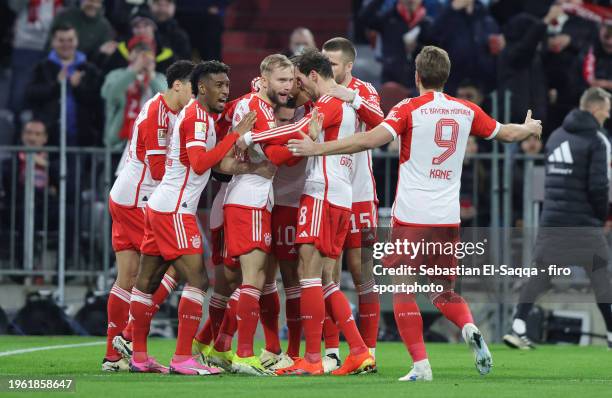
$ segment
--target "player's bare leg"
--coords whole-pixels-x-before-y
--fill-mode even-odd
[[[487,345],[481,333],[474,323],[472,314],[466,301],[458,294],[454,291],[455,281],[444,279],[430,279],[429,281],[441,287],[441,293],[430,293],[430,298],[433,304],[439,309],[442,314],[462,331],[462,335],[465,341],[470,347],[474,354],[476,368],[481,375],[485,375],[489,373],[493,364],[492,357]]]
[[[141,372],[168,373],[168,368],[159,364],[154,358],[148,356],[147,351],[147,337],[149,332],[151,320],[155,312],[155,307],[153,301],[153,292],[158,288],[169,265],[162,257],[143,255],[140,258],[140,264],[137,278],[132,292],[130,306],[130,312],[133,318],[133,355],[130,361],[130,371]]]
[[[220,374],[219,370],[202,364],[198,361],[199,356],[192,356],[191,346],[201,320],[205,292],[209,286],[209,280],[200,254],[193,254],[189,255],[183,255],[174,260],[174,265],[179,273],[186,282],[179,304],[178,311],[179,322],[176,349],[171,361],[170,372],[187,375],[211,375]]]
[[[326,309],[332,320],[342,332],[346,339],[349,346],[350,352],[343,365],[338,369],[331,372],[334,375],[343,375],[365,373],[372,372],[375,368],[375,362],[360,334],[355,321],[348,301],[345,296],[341,291],[339,285],[334,280],[338,267],[335,259],[325,257],[322,262],[323,264],[323,290]]]
[[[107,346],[105,356],[102,363],[102,370],[107,371],[120,371],[129,369],[129,364],[127,360],[123,358],[122,354],[113,347],[113,340],[116,336],[120,335],[128,323],[129,319],[130,297],[132,288],[137,277],[140,256],[138,252],[134,250],[123,250],[116,252],[117,276],[115,283],[111,289],[107,305],[107,316],[108,320],[107,339]],[[129,349],[131,355],[131,342]]]

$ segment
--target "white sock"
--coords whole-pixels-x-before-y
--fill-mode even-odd
[[[427,357],[424,359],[413,363],[413,367],[416,369],[423,369],[430,368],[430,364]]]
[[[339,359],[340,357],[339,348],[326,348],[325,350],[325,354],[326,356],[331,354],[335,354]]]
[[[523,319],[515,318],[512,325],[512,330],[517,334],[522,335],[526,333],[526,323]]]
[[[612,332],[607,332],[607,340],[610,342],[612,342]]]

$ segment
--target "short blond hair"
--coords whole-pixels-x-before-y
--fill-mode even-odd
[[[283,69],[293,67],[293,63],[289,59],[289,58],[284,55],[280,54],[271,54],[263,59],[260,65],[260,75],[269,74],[274,70],[277,69]]]
[[[433,46],[425,46],[417,56],[415,61],[416,69],[422,84],[425,89],[442,89],[449,77],[451,67],[451,63],[447,52],[439,47]]]

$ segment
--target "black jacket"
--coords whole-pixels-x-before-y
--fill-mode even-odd
[[[191,59],[191,46],[190,39],[186,32],[181,28],[175,19],[170,19],[164,22],[157,22],[158,33],[161,39],[161,42],[166,43],[174,52],[176,59],[180,60],[185,59]]]
[[[596,120],[590,113],[576,109],[570,112],[565,119],[562,126],[552,133],[545,147],[546,161],[545,196],[540,224],[544,227],[574,226],[578,227],[602,226],[607,218],[609,182],[608,176],[610,165],[611,148],[607,136]]]

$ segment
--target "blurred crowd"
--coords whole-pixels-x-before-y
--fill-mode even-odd
[[[225,12],[231,0],[0,0],[0,145],[58,145],[59,139],[60,81],[66,80],[66,122],[67,144],[71,146],[105,146],[119,150],[123,148],[142,104],[156,93],[165,89],[164,70],[177,59],[221,59]],[[353,4],[353,24],[348,35],[358,44],[374,48],[375,61],[381,64],[381,78],[373,82],[379,89],[385,111],[401,99],[415,94],[414,77],[414,58],[424,45],[435,44],[447,50],[452,60],[452,72],[446,88],[447,93],[475,102],[504,122],[521,122],[527,109],[532,109],[535,117],[544,121],[545,135],[560,126],[567,113],[576,106],[584,88],[595,86],[612,91],[612,8],[608,0],[355,0]],[[474,219],[476,208],[487,209],[490,190],[486,168],[467,159],[464,174],[462,203],[466,220]],[[300,26],[287,39],[286,55],[292,55],[316,44],[313,32]],[[518,153],[536,154],[542,151],[542,142],[530,140],[515,148]],[[520,213],[522,177],[519,165],[515,174],[515,204]],[[392,187],[397,168],[392,164],[389,174],[381,163],[378,178],[390,178]],[[467,149],[472,153],[490,151],[488,144],[472,142]],[[37,167],[56,167],[41,154],[37,158]],[[504,91],[509,91],[509,120],[505,120]],[[496,110],[492,105],[491,94],[494,90],[500,93]],[[3,194],[9,192],[10,178],[2,178]],[[34,140],[28,138],[34,129],[41,138]],[[487,222],[486,211],[480,210],[481,222]],[[473,203],[476,193],[481,195],[480,204]],[[44,186],[53,182],[47,178]]]

